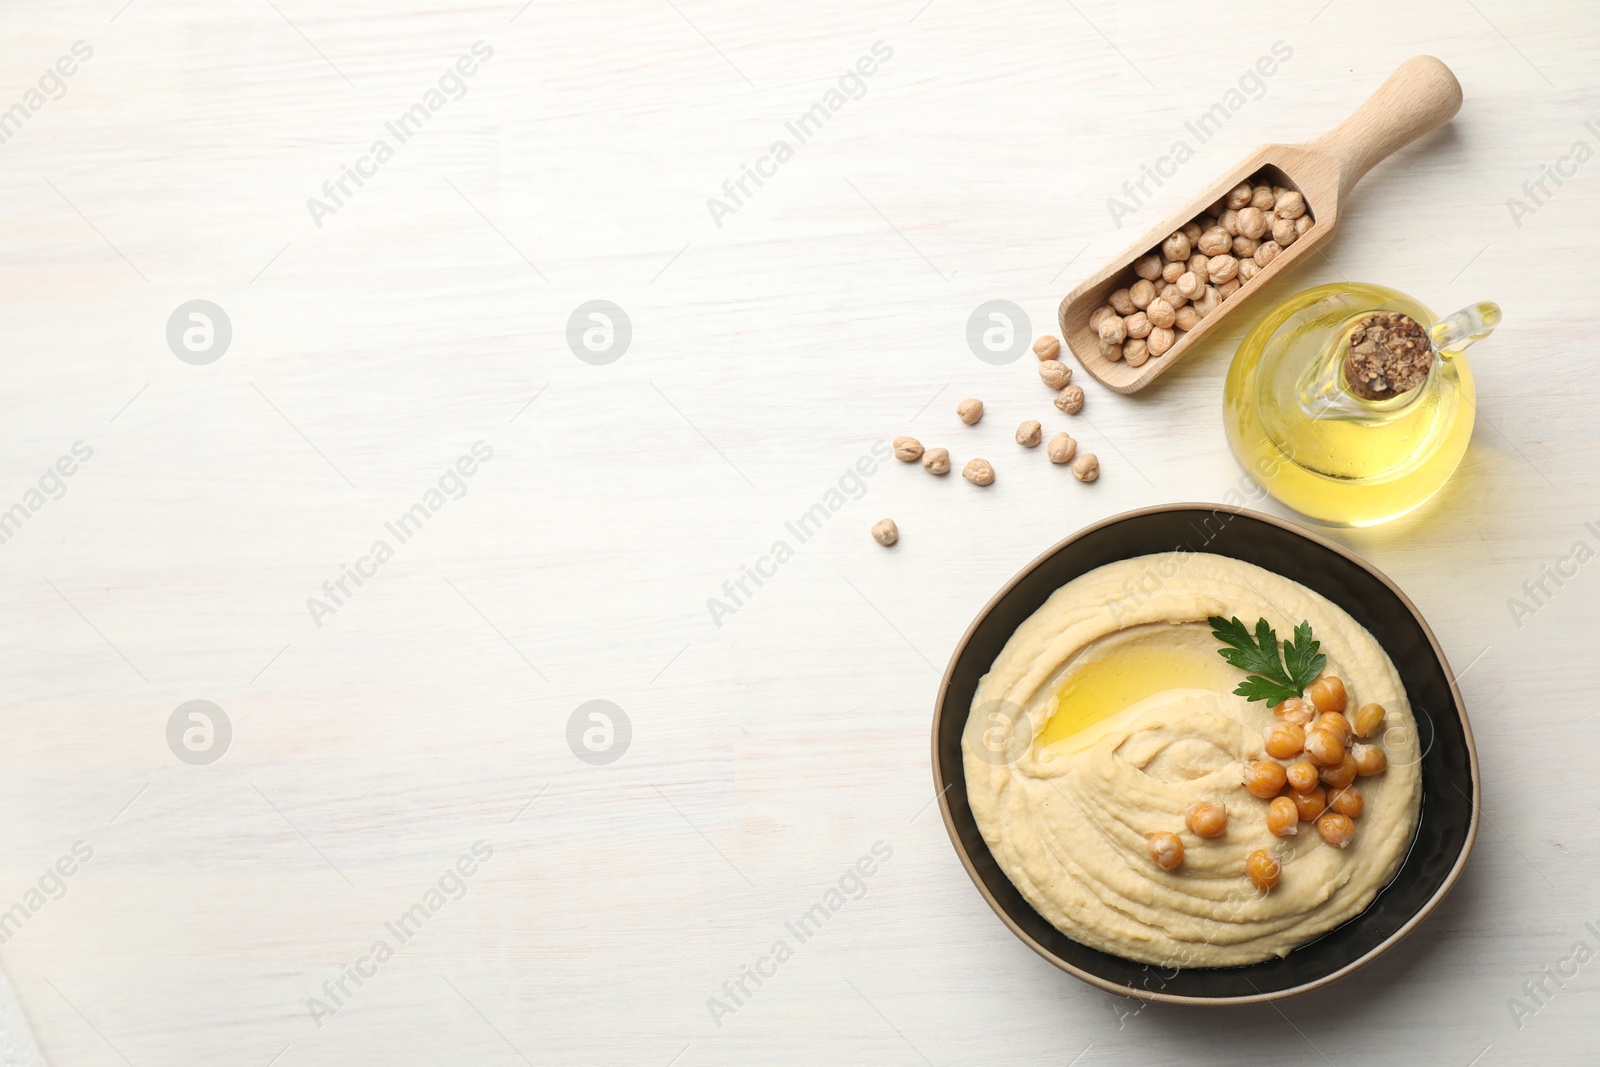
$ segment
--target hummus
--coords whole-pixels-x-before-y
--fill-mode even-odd
[[[1210,554],[1182,552],[1133,558],[1097,568],[1062,587],[1016,630],[979,684],[963,737],[965,775],[972,812],[998,864],[1036,910],[1071,939],[1118,956],[1160,966],[1231,967],[1281,956],[1361,913],[1396,873],[1410,846],[1420,813],[1420,751],[1413,715],[1395,666],[1375,639],[1340,607],[1298,583],[1250,564]],[[1207,617],[1237,616],[1251,627],[1264,616],[1282,639],[1308,619],[1327,659],[1325,673],[1342,677],[1350,694],[1347,713],[1374,701],[1386,709],[1385,729],[1373,738],[1387,753],[1387,770],[1356,781],[1365,803],[1351,844],[1341,850],[1324,844],[1312,822],[1301,822],[1295,836],[1276,838],[1266,828],[1267,804],[1241,786],[1242,764],[1266,757],[1261,729],[1275,718],[1267,706],[1231,694],[1245,674],[1218,657]],[[1185,811],[1198,800],[1226,806],[1229,824],[1223,836],[1203,840],[1185,828]],[[1243,871],[1248,853],[1272,849],[1282,862],[1281,882],[1268,893],[1255,890]],[[1184,863],[1169,873],[1147,856],[1147,837],[1159,831],[1177,832],[1184,843]]]

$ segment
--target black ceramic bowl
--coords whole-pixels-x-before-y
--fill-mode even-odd
[[[1146,999],[1193,1004],[1247,1003],[1288,997],[1328,983],[1364,965],[1395,944],[1438,904],[1460,875],[1476,837],[1479,794],[1478,766],[1469,723],[1451,670],[1433,634],[1410,600],[1379,571],[1334,543],[1275,518],[1227,506],[1191,503],[1162,506],[1125,513],[1085,528],[1047,551],[1018,574],[986,605],[957,646],[940,687],[933,728],[933,768],[946,828],[969,875],[997,915],[1024,943],[1059,968],[1109,992]],[[1398,668],[1417,719],[1422,754],[1422,814],[1412,846],[1396,877],[1361,915],[1279,959],[1236,968],[1159,969],[1075,943],[1036,913],[999,867],[981,836],[968,802],[960,741],[976,686],[1015,629],[1063,584],[1101,565],[1134,556],[1180,549],[1208,552],[1253,563],[1305,585],[1337,603],[1376,637]]]

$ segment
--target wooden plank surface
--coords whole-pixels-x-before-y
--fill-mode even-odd
[[[56,1067],[173,1063],[915,1063],[1240,1064],[1273,1052],[1296,1062],[1576,1063],[1600,1038],[1595,964],[1563,964],[1599,924],[1593,663],[1600,565],[1561,562],[1600,547],[1591,245],[1597,227],[1599,11],[1584,3],[1043,4],[620,2],[558,4],[75,2],[10,4],[0,39],[0,113],[21,104],[0,151],[0,348],[7,400],[0,424],[0,510],[24,508],[0,550],[5,743],[0,752],[0,909],[25,906],[0,958]],[[1336,987],[1290,1003],[1219,1014],[1121,1002],[1054,972],[986,912],[932,809],[926,734],[940,668],[973,614],[1020,565],[1078,526],[1136,505],[1224,497],[1243,483],[1219,424],[1221,377],[1246,322],[1231,325],[1138,398],[1092,387],[1076,427],[1104,471],[1087,487],[1010,440],[1022,418],[1061,423],[1028,360],[990,366],[967,348],[967,318],[985,300],[1015,301],[1042,333],[1069,288],[1257,143],[1315,137],[1419,51],[1447,61],[1466,91],[1461,114],[1364,178],[1327,253],[1257,301],[1341,277],[1392,284],[1441,311],[1494,298],[1506,324],[1473,355],[1482,400],[1472,451],[1446,492],[1418,515],[1340,539],[1383,567],[1421,606],[1463,677],[1485,773],[1485,828],[1463,882],[1402,949]],[[731,1016],[707,1008],[878,843],[893,855]],[[904,432],[996,465],[990,489],[875,460],[874,445]],[[168,748],[168,720],[194,699],[223,709],[232,738],[216,763],[191,765]],[[221,307],[233,334],[220,359],[195,366],[168,346],[168,319],[194,299]],[[632,733],[622,759],[595,766],[569,749],[569,719],[595,699],[623,709]],[[591,300],[624,308],[632,341],[613,363],[576,357],[568,319]],[[1127,214],[1107,204],[1182,139],[1193,155]],[[1568,575],[1521,618],[1508,602],[1557,566]],[[953,413],[962,396],[982,397],[989,415],[970,430]],[[1201,141],[1187,125],[1220,102],[1230,116]],[[866,535],[887,514],[903,532],[891,554]],[[786,526],[820,503],[827,517],[803,543]],[[388,925],[420,903],[427,918],[401,942]],[[1292,53],[1265,79],[1248,75],[1278,41]],[[1531,198],[1547,163],[1571,174]],[[404,540],[387,527],[422,504]]]

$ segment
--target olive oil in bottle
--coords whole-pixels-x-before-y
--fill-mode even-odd
[[[1231,447],[1246,471],[1275,498],[1309,517],[1330,525],[1367,527],[1410,512],[1434,495],[1453,473],[1466,451],[1475,420],[1474,381],[1462,349],[1489,334],[1501,317],[1497,306],[1482,302],[1436,323],[1430,310],[1404,294],[1375,284],[1341,283],[1316,287],[1295,295],[1271,310],[1243,339],[1227,375],[1224,391],[1225,424]],[[1352,387],[1344,369],[1354,330],[1384,313],[1398,313],[1426,330],[1426,377],[1406,391],[1375,399]]]

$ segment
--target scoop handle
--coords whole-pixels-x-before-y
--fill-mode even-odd
[[[1338,163],[1341,201],[1374,165],[1418,137],[1441,126],[1457,113],[1462,101],[1462,88],[1451,70],[1437,58],[1424,55],[1406,60],[1349,118],[1304,147],[1333,156]]]

